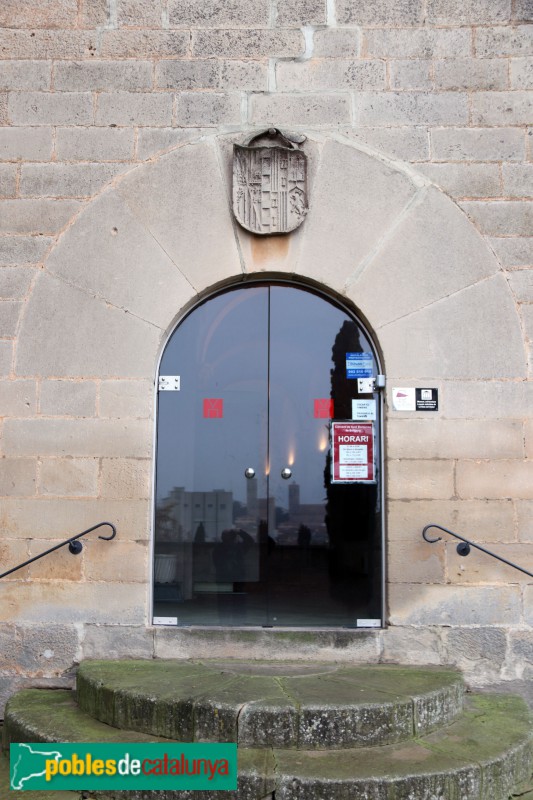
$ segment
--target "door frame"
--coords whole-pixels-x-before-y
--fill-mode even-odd
[[[183,626],[154,624],[154,577],[156,490],[158,415],[158,380],[162,359],[170,339],[186,317],[202,304],[219,295],[246,285],[285,285],[310,291],[338,307],[353,318],[361,328],[372,346],[378,374],[384,374],[382,351],[371,328],[363,317],[350,303],[347,299],[328,287],[300,277],[288,278],[286,274],[272,273],[265,273],[260,275],[240,276],[231,281],[218,284],[206,291],[199,293],[181,309],[171,326],[165,333],[165,337],[161,344],[155,371],[153,387],[153,406],[154,410],[152,455],[150,517],[148,604],[148,626],[183,629]],[[375,464],[382,478],[378,482],[378,495],[381,506],[381,522],[380,526],[381,546],[381,582],[382,612],[381,629],[387,628],[386,555],[386,502],[385,439],[384,390],[377,391],[380,417],[379,444],[379,458]],[[338,626],[328,627],[275,627],[269,628],[249,626],[192,625],[186,627],[191,629],[206,630],[212,628],[220,630],[247,630],[278,631],[297,630],[319,632],[323,630],[333,631],[344,629]],[[355,628],[354,631],[378,630],[375,628]]]

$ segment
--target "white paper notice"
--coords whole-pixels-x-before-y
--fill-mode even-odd
[[[339,450],[339,464],[366,464],[368,457],[368,449],[366,445],[340,445]]]
[[[367,478],[368,469],[366,464],[362,464],[361,466],[351,465],[344,465],[340,464],[339,467],[339,475],[341,479]]]
[[[416,409],[415,388],[392,388],[392,394],[393,408],[397,411],[413,411]]]
[[[362,421],[372,421],[376,420],[376,400],[366,400],[352,399],[352,419]]]

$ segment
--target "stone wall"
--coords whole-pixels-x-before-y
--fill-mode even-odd
[[[4,0],[0,8],[0,330],[1,565],[6,568],[105,518],[117,524],[119,535],[110,545],[93,536],[79,558],[62,551],[1,582],[0,665],[7,693],[24,682],[55,681],[80,658],[103,656],[189,656],[214,652],[423,663],[459,663],[476,683],[532,675],[531,588],[526,578],[481,554],[459,559],[452,542],[431,546],[421,541],[421,527],[431,521],[450,526],[532,570],[533,450],[531,347],[533,332],[533,175],[532,152],[533,14],[530,0],[410,0],[363,3],[352,0],[149,0]],[[153,629],[148,625],[154,382],[159,354],[180,313],[209,289],[260,272],[317,282],[353,304],[373,329],[387,372],[388,630],[370,633],[210,633]],[[302,228],[287,237],[259,240],[234,226],[229,209],[230,144],[270,124],[306,133],[311,169],[311,211]],[[441,410],[433,415],[391,410],[391,386],[437,385]]]

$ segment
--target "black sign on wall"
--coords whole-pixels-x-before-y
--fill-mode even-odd
[[[416,406],[416,411],[438,411],[438,389],[434,388],[416,388],[415,392]]]

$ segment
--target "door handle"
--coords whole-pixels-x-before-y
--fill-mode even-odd
[[[247,479],[251,479],[255,477],[255,471],[253,468],[249,467],[244,472],[244,474]]]
[[[281,470],[281,477],[286,480],[290,478],[292,475],[292,470],[287,467],[285,467],[285,468]]]

